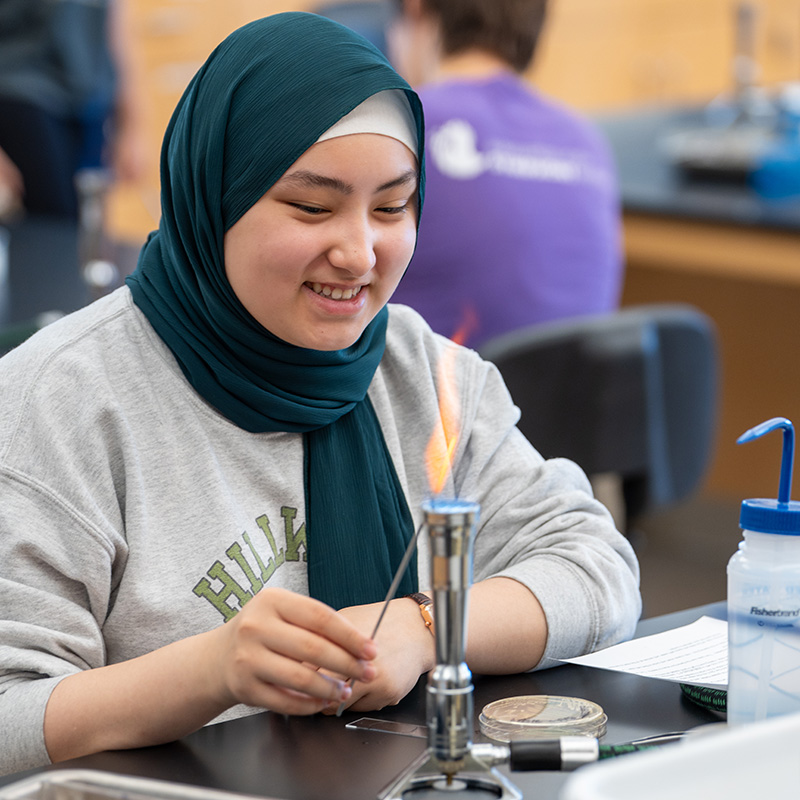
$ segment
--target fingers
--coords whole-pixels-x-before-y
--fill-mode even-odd
[[[307,673],[301,677],[281,676],[278,672],[272,673],[265,680],[254,674],[251,685],[243,684],[240,702],[269,709],[281,713],[297,715],[308,715],[317,713],[330,705],[337,707],[340,703],[349,701],[352,692],[348,683],[327,677],[307,667]]]
[[[371,661],[376,655],[375,643],[329,607],[311,598],[276,589],[264,590],[254,597],[236,617],[225,625],[229,638],[229,653],[224,665],[226,685],[234,701],[269,708],[283,713],[300,714],[316,713],[328,704],[350,700],[351,690],[347,680],[370,681],[376,673]]]
[[[364,661],[374,659],[377,654],[375,643],[344,616],[325,604],[313,599],[282,590],[272,590],[275,594],[275,609],[283,621],[296,627],[306,635],[297,638],[293,644],[307,648],[306,656],[308,661],[351,677],[359,677],[350,671],[339,669],[334,665],[320,663],[318,649],[322,642],[329,642],[348,653],[353,659]],[[330,648],[324,648],[324,652],[330,653]]]
[[[370,680],[374,672],[368,663],[378,654],[374,642],[327,605],[313,599],[281,590],[274,590],[267,594],[262,593],[276,617],[273,624],[262,626],[261,613],[258,619],[252,613],[245,623],[255,626],[253,633],[271,653],[280,655],[293,662],[301,662],[337,675],[344,679]]]
[[[274,708],[275,697],[279,696],[282,704],[281,710],[286,711],[286,704],[296,700],[298,696],[316,699],[316,703],[310,705],[311,713],[318,711],[328,702],[338,704],[351,698],[352,689],[348,679],[331,675],[309,663],[300,661],[265,647],[249,648],[239,663],[236,673],[239,677],[237,685],[240,701]],[[370,664],[364,666],[362,680],[369,681],[374,675],[374,667]],[[275,695],[275,689],[288,694]],[[285,713],[302,713],[298,711],[288,711]],[[244,694],[248,700],[241,699]]]
[[[401,597],[389,603],[382,627],[376,637],[380,647],[380,655],[374,659],[375,677],[368,682],[358,680],[353,686],[353,694],[345,704],[350,710],[361,711],[375,710],[398,703],[413,687],[421,675],[435,664],[435,640],[421,619],[416,604]],[[381,604],[369,604],[342,609],[338,614],[346,618],[362,631],[372,631],[382,608]],[[328,705],[323,713],[334,713],[339,708]]]

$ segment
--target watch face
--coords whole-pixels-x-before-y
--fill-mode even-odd
[[[432,603],[428,603],[420,606],[420,611],[426,626],[432,630],[433,628]]]
[[[419,603],[420,613],[426,626],[433,632],[433,603],[432,599],[421,593],[417,592],[405,596]]]

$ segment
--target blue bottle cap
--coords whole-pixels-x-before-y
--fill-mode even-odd
[[[747,431],[738,438],[737,443],[741,444],[759,438],[767,433],[779,428],[783,428],[783,447],[778,499],[750,499],[742,501],[739,524],[742,529],[760,532],[789,535],[800,535],[800,502],[790,500],[793,467],[794,431],[792,423],[786,418],[778,417],[769,420]]]

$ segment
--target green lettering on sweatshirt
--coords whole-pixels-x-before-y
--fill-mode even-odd
[[[222,561],[217,560],[193,588],[194,594],[210,602],[220,613],[226,621],[234,617],[241,609],[272,577],[277,570],[287,562],[300,562],[301,552],[303,562],[307,561],[305,524],[300,524],[295,531],[297,509],[285,505],[280,511],[283,521],[284,547],[279,547],[266,514],[262,514],[255,520],[269,548],[267,552],[262,539],[256,536],[254,540],[246,530],[240,536],[247,548],[236,541],[225,550],[228,560],[237,566],[249,585],[249,591],[228,571]],[[212,580],[221,582],[221,587],[212,586]],[[264,560],[270,551],[271,556]]]
[[[258,551],[254,545],[247,531],[244,531],[242,536],[257,564],[261,577],[261,581],[262,585],[266,583],[273,573],[275,569],[275,565],[272,559],[269,560],[269,567],[265,566],[261,557]]]
[[[223,586],[219,591],[214,591],[208,578],[204,577],[193,588],[193,592],[199,597],[205,598],[221,613],[226,621],[234,617],[247,601],[251,599],[253,595],[242,588],[228,572],[220,561],[215,561],[207,573],[208,577],[222,582]],[[235,609],[226,602],[232,595],[237,598],[239,607]]]
[[[273,557],[269,559],[266,570],[262,575],[265,584],[274,573],[276,569],[284,563],[284,550],[278,548],[276,541],[271,529],[267,514],[262,514],[255,521],[263,533],[272,551]]]
[[[303,550],[303,562],[307,561],[306,536],[305,523],[302,523],[295,533],[293,524],[297,514],[297,509],[284,506],[280,509],[284,520],[284,530],[286,542],[286,560],[294,562],[299,560],[299,552],[301,545]]]
[[[241,546],[238,542],[234,542],[226,551],[226,555],[238,564],[244,573],[248,580],[253,594],[257,593],[261,589],[263,585],[245,558]]]

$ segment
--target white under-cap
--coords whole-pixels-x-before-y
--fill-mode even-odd
[[[403,90],[393,89],[380,91],[366,99],[338,121],[320,136],[316,142],[353,134],[366,133],[380,134],[396,139],[408,147],[416,157],[418,152],[418,143],[415,121],[407,98]]]

